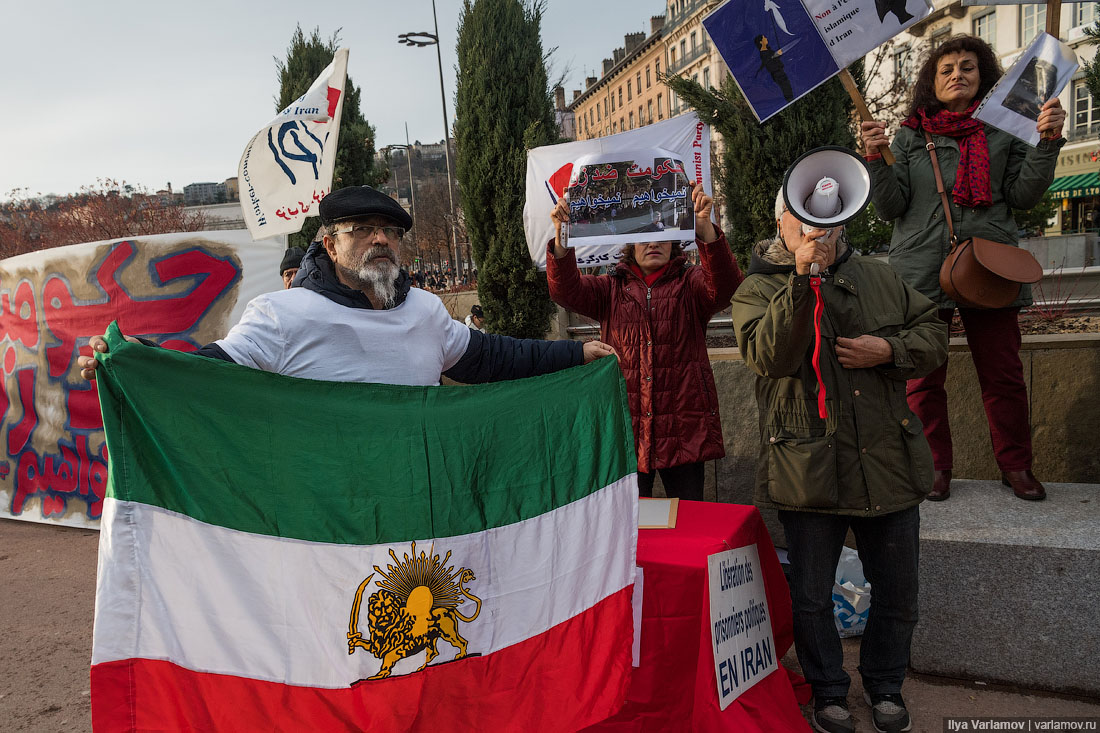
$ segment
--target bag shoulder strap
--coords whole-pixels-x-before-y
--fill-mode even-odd
[[[950,237],[950,242],[953,249],[957,241],[954,231],[949,202],[946,193],[935,150],[936,146],[927,130],[922,130],[926,141],[926,146],[931,158],[933,171],[935,176],[937,187],[941,200]]]

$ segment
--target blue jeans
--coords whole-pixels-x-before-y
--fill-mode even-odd
[[[844,670],[842,645],[834,621],[832,591],[836,569],[849,526],[854,534],[865,575],[871,585],[872,599],[867,626],[861,641],[859,669],[865,690],[871,694],[900,693],[909,660],[911,639],[918,617],[919,510],[915,507],[874,518],[793,511],[778,511],[788,543],[794,634],[797,655],[806,678],[817,697],[846,697],[851,679]]]

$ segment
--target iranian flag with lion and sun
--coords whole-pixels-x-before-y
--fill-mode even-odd
[[[636,465],[624,384],[614,358],[532,379],[468,387],[417,387],[323,382],[292,378],[125,341],[112,324],[97,379],[111,465],[102,523],[91,678],[95,730],[576,730],[613,715],[625,699],[631,663],[631,606],[637,530]]]

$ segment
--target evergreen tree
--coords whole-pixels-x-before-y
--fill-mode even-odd
[[[707,90],[692,80],[680,77],[664,77],[666,84],[724,137],[725,145],[715,178],[724,197],[727,222],[727,239],[742,268],[747,268],[750,250],[755,242],[775,235],[774,202],[786,170],[799,155],[813,148],[829,144],[855,149],[851,99],[837,79],[832,79],[762,124],[757,121],[732,77],[727,76],[720,90]],[[865,211],[849,225],[850,232],[870,233],[866,240],[883,238],[883,244],[889,241],[890,227],[870,218],[872,213]],[[872,241],[859,241],[859,249],[874,249]]]
[[[467,230],[478,269],[478,291],[490,331],[512,336],[534,338],[544,335],[555,306],[549,300],[545,275],[537,271],[527,250],[522,221],[525,193],[526,149],[558,141],[540,34],[543,2],[527,4],[518,0],[464,0],[457,41],[458,69],[455,129],[457,153],[457,178],[461,186]]]
[[[1086,83],[1094,99],[1100,99],[1100,50],[1098,50],[1090,61],[1084,62],[1083,67],[1085,74]],[[1100,44],[1100,21],[1096,21],[1092,26],[1085,28],[1085,33],[1089,39],[1088,43],[1095,46]]]
[[[346,81],[338,143],[338,147],[332,185],[333,190],[348,186],[365,185],[375,186],[387,179],[388,171],[375,164],[375,130],[366,120],[360,108],[360,91],[349,75]],[[275,102],[276,112],[281,111],[303,94],[331,62],[339,46],[339,30],[327,42],[321,38],[317,27],[307,38],[299,25],[293,34],[285,61],[276,60],[280,90]],[[290,236],[291,246],[307,247],[315,235],[320,223],[318,217],[308,217],[301,232]]]

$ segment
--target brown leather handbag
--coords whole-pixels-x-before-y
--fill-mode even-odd
[[[926,130],[925,136],[950,236],[951,249],[940,270],[939,283],[945,294],[961,306],[988,309],[1005,308],[1017,299],[1022,283],[1037,283],[1043,276],[1042,266],[1028,251],[1015,246],[975,237],[959,241],[954,232],[949,204],[939,167],[934,144]]]

